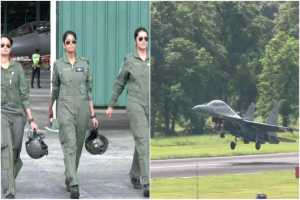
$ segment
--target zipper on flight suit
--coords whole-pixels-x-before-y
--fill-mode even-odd
[[[12,80],[14,73],[14,71],[12,71],[11,74],[9,84],[11,85],[12,84]]]

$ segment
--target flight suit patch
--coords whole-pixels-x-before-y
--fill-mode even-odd
[[[76,67],[75,70],[77,72],[83,72],[84,71],[84,67]]]

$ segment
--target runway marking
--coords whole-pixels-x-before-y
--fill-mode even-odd
[[[230,174],[235,175],[245,175],[250,174],[263,173],[263,171],[254,171],[252,172],[247,172],[243,173],[245,172],[231,173],[218,174],[208,175],[210,176],[222,176]],[[157,176],[159,177],[153,177],[153,179],[162,179],[160,178],[167,179],[189,179],[197,177],[198,176],[191,176],[175,177],[161,177]],[[204,177],[203,175],[199,175],[199,178]]]
[[[174,159],[156,160],[151,160],[151,163],[156,163],[173,162],[180,161],[180,162],[184,161],[188,161],[206,160],[217,159],[215,160],[222,159],[240,158],[252,158],[265,157],[269,157],[286,156],[293,156],[297,154],[299,156],[299,153],[297,152],[291,152],[289,153],[278,153],[262,154],[248,155],[230,156],[211,157],[207,157],[193,158],[184,158]],[[299,159],[299,157],[297,158]]]
[[[156,167],[152,167],[151,165],[151,169],[155,169],[166,168],[177,168],[190,167],[209,166],[217,166],[221,164],[192,164],[190,165],[178,165],[168,166]]]
[[[181,165],[173,166],[155,167],[151,167],[151,170],[162,169],[176,168],[178,169],[181,168],[185,168],[190,167],[187,169],[192,169],[198,167],[203,168],[208,170],[213,169],[215,170],[217,168],[226,168],[230,167],[232,169],[239,169],[248,168],[252,166],[241,165],[243,166],[236,166],[228,164],[204,164],[202,165]],[[259,168],[268,168],[271,166],[268,164],[264,164],[266,165],[261,165],[257,167]],[[287,163],[289,162],[283,164],[288,165],[293,165],[297,166],[297,163]],[[282,167],[282,165],[280,164],[274,164],[273,167]],[[215,168],[206,168],[210,166],[212,166]],[[164,171],[163,169],[162,171]]]

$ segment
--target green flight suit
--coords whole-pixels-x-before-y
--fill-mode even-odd
[[[67,58],[64,57],[57,60],[54,64],[52,85],[53,87],[51,98],[52,98],[52,102],[57,101],[57,115],[59,130],[59,139],[63,149],[65,169],[65,175],[71,186],[79,185],[77,171],[82,150],[85,139],[86,133],[89,127],[88,125],[90,117],[89,110],[89,101],[92,100],[92,81],[88,59],[76,57],[75,65],[70,64]]]
[[[11,60],[10,66],[6,69],[1,68],[1,178],[2,194],[5,196],[9,194],[15,195],[16,191],[15,186],[15,180],[23,164],[20,158],[20,154],[22,146],[22,142],[26,120],[25,110],[29,107],[29,87],[27,80],[26,80],[24,71],[20,63]]]
[[[150,135],[149,124],[149,88],[150,62],[148,58],[144,61],[135,53],[134,55],[130,55],[125,57],[124,63],[121,69],[115,82],[114,83],[112,97],[110,101],[109,105],[113,107],[116,103],[118,98],[124,89],[124,88],[127,83],[128,91],[128,104],[127,106],[130,128],[134,138],[135,144],[135,148],[133,160],[130,172],[130,177],[140,178],[142,184],[149,184],[149,139]]]

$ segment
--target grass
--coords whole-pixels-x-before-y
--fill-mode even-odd
[[[255,149],[255,143],[243,144],[243,142],[238,140],[238,142],[235,150],[231,150],[229,146],[230,142],[234,140],[234,137],[230,135],[226,135],[224,139],[217,135],[191,136],[163,137],[155,138],[151,140],[151,159],[159,159],[182,158],[201,157],[224,156],[258,154],[273,153],[296,152],[299,150],[298,145],[299,142],[297,133],[292,134],[286,133],[279,134],[279,136],[297,140],[297,143],[285,143],[283,142],[279,144],[263,144],[259,151]]]
[[[230,174],[218,176],[190,177],[192,178],[160,178],[151,180],[151,198],[166,198],[170,199],[189,198],[242,198],[255,199],[257,194],[263,193],[267,194],[267,198],[288,198],[299,199],[299,179],[296,179],[294,175],[294,170],[281,170],[279,171],[262,172],[249,174]]]

